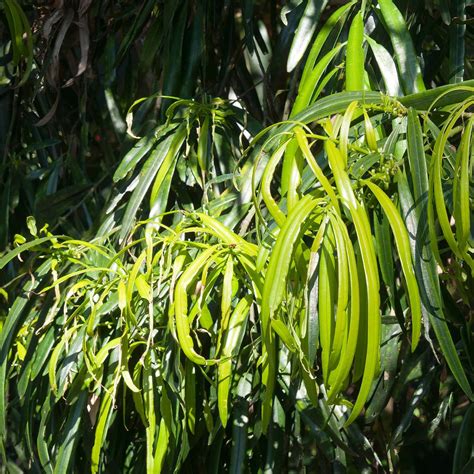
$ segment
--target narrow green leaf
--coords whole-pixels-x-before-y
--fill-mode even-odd
[[[288,328],[282,320],[278,319],[271,319],[271,327],[277,334],[288,349],[292,352],[296,352],[298,347],[295,339],[290,332]]]
[[[341,226],[335,223],[336,217],[330,215],[332,224],[331,226],[335,236],[336,244],[337,278],[337,293],[335,319],[334,334],[331,346],[330,360],[329,362],[331,370],[339,364],[340,360],[344,358],[347,342],[347,336],[349,325],[347,310],[349,301],[349,272],[348,251]]]
[[[129,233],[134,224],[137,211],[143,200],[150,186],[166,157],[174,139],[174,135],[170,135],[160,142],[153,150],[150,156],[141,170],[138,184],[128,201],[124,216],[122,219],[122,227],[119,236],[119,241],[122,241]]]
[[[66,330],[58,343],[55,347],[51,355],[49,362],[48,370],[49,376],[49,381],[52,392],[57,396],[59,395],[58,391],[57,380],[56,376],[59,357],[64,347],[69,340],[72,334],[77,331],[77,328],[73,326]]]
[[[87,397],[87,392],[81,392],[78,398],[75,402],[73,408],[68,417],[63,431],[54,469],[54,474],[62,474],[66,472],[70,472],[69,468],[73,454],[78,442],[81,422],[83,418],[83,413],[86,405]]]
[[[388,95],[397,97],[402,95],[402,91],[399,80],[399,75],[394,61],[392,57],[385,47],[369,37],[365,37],[372,51],[385,84],[385,90]]]
[[[150,218],[158,216],[165,211],[172,178],[179,156],[179,151],[186,137],[186,129],[183,123],[176,131],[173,135],[173,141],[161,165],[154,182],[150,197]]]
[[[226,426],[228,418],[228,403],[229,395],[232,379],[232,366],[233,360],[238,353],[245,331],[248,313],[250,309],[252,298],[248,295],[239,301],[230,318],[228,331],[226,333],[222,355],[223,360],[219,362],[218,369],[218,409],[220,418],[223,426]]]
[[[318,278],[320,259],[320,250],[327,224],[327,219],[324,219],[321,224],[318,230],[311,247],[311,252],[308,267],[306,290],[306,332],[303,328],[301,332],[303,339],[302,344],[304,353],[311,367],[313,365],[318,347],[319,333],[318,303],[319,297],[319,282]]]
[[[307,0],[306,6],[295,33],[288,57],[287,64],[287,72],[291,72],[293,70],[304,55],[315,31],[321,14],[328,2],[328,0]]]
[[[402,14],[392,0],[379,0],[379,4],[382,16],[386,26],[395,54],[395,58],[400,74],[405,94],[420,92],[424,91],[425,87],[420,67],[409,31]]]
[[[184,399],[187,423],[188,428],[191,433],[195,433],[196,417],[196,368],[190,359],[185,359],[185,374],[184,389],[185,395]]]
[[[470,399],[474,401],[474,396],[450,333],[443,311],[443,303],[435,260],[431,252],[426,227],[426,198],[419,203],[415,203],[408,185],[406,176],[401,172],[398,177],[398,186],[400,201],[410,238],[412,255],[414,260],[415,272],[419,286],[421,299],[424,307],[429,316],[430,321],[444,356],[457,382]],[[426,189],[418,189],[417,191],[421,196],[426,195]]]
[[[149,355],[147,359],[144,363],[143,378],[143,392],[147,424],[146,429],[146,464],[147,472],[155,472],[154,443],[155,445],[156,422],[155,393],[154,389],[155,381],[151,368],[150,358]]]
[[[100,461],[100,455],[106,438],[108,427],[108,423],[112,406],[112,395],[107,391],[105,391],[102,399],[94,436],[94,444],[91,453],[91,472],[94,474],[99,471]]]
[[[436,101],[436,107],[439,108],[449,105],[456,104],[472,97],[472,92],[469,88],[474,87],[474,79],[466,81],[464,81],[462,89],[458,84],[453,84],[442,86],[418,93],[416,93],[403,97],[399,97],[400,103],[406,107],[413,107],[419,111],[428,110],[432,104]]]
[[[328,179],[324,174],[310,150],[307,138],[300,126],[293,129],[299,146],[311,169],[316,177],[331,200],[331,202],[337,211],[340,214],[339,203],[336,194],[333,188]]]
[[[272,155],[265,167],[261,180],[261,195],[269,212],[280,227],[284,224],[286,217],[273,197],[271,191],[271,187],[273,180],[275,171],[286,149],[288,142],[284,142]]]
[[[348,152],[349,132],[351,127],[351,123],[353,119],[358,117],[359,113],[358,109],[359,105],[355,100],[348,107],[342,118],[339,135],[339,147],[344,163],[344,167],[348,166],[347,165],[348,159]]]
[[[174,298],[175,302],[174,315],[179,343],[181,348],[186,356],[192,361],[197,364],[204,365],[212,365],[216,361],[206,359],[194,351],[194,343],[190,333],[190,327],[188,319],[188,287],[208,260],[216,258],[216,250],[213,246],[203,252],[188,266],[179,279],[174,290]]]
[[[156,132],[153,132],[142,138],[137,143],[123,158],[113,176],[113,181],[117,182],[125,178],[128,173],[133,170],[140,161],[152,150],[158,139]]]
[[[59,239],[64,238],[64,236],[47,236],[49,237],[44,237],[33,240],[25,243],[6,253],[0,260],[0,270],[4,268],[8,263],[23,252],[32,248],[38,246],[43,243],[51,240],[54,244]]]
[[[309,75],[315,67],[316,62],[321,53],[322,49],[330,35],[334,32],[336,25],[342,27],[346,15],[351,7],[357,3],[357,0],[353,0],[343,5],[333,12],[326,22],[319,31],[308,55],[300,82],[300,89],[303,89],[305,83]]]
[[[169,446],[169,440],[172,433],[173,415],[171,402],[166,391],[166,387],[162,383],[162,391],[160,401],[160,407],[161,417],[159,428],[159,433],[154,458],[154,464],[155,468],[158,473],[162,472],[166,456]]]
[[[143,274],[139,274],[135,280],[135,285],[137,289],[140,296],[144,299],[148,301],[150,301],[152,295],[151,294],[151,290],[150,286],[146,280],[145,276]]]
[[[385,284],[390,290],[390,297],[393,298],[394,294],[394,282],[395,278],[394,274],[393,249],[393,243],[390,231],[390,226],[386,215],[382,212],[375,211],[373,216],[374,224],[374,233],[376,250],[382,277]]]
[[[472,459],[472,451],[474,443],[474,404],[471,403],[464,416],[458,435],[454,454],[453,467],[452,473],[455,474],[463,472],[463,469],[468,462]]]
[[[437,136],[433,151],[431,166],[429,202],[429,221],[432,239],[432,247],[437,250],[433,244],[435,233],[435,219],[432,211],[436,210],[436,220],[439,224],[445,239],[453,253],[461,260],[465,260],[474,272],[474,261],[468,252],[461,252],[457,241],[451,228],[450,219],[447,211],[445,195],[443,188],[444,169],[443,165],[445,150],[450,150],[446,146],[452,130],[457,122],[473,103],[471,100],[462,104],[452,113],[440,132]],[[464,153],[470,154],[470,150],[464,149]],[[465,147],[465,141],[461,141],[461,146]],[[441,266],[440,259],[438,255],[438,260]],[[468,161],[466,156],[465,161]]]
[[[50,415],[52,410],[52,396],[46,396],[45,400],[41,408],[40,413],[40,421],[38,429],[38,435],[36,440],[36,444],[38,451],[38,456],[41,466],[46,474],[53,474],[53,465],[49,453],[46,432],[46,426]]]
[[[330,63],[340,51],[345,44],[338,44],[320,59],[313,69],[308,75],[304,83],[301,83],[291,112],[290,117],[295,118],[296,114],[303,112],[306,107],[312,103],[312,98],[323,75]]]
[[[421,332],[421,304],[417,281],[412,264],[409,236],[402,218],[397,209],[388,196],[376,185],[369,181],[365,181],[365,183],[375,195],[386,215],[389,221],[393,233],[408,291],[412,316],[412,351],[414,351],[418,343]]]
[[[321,250],[319,266],[319,273],[318,280],[319,284],[318,293],[318,304],[319,326],[321,353],[321,362],[324,380],[327,382],[329,377],[329,364],[331,345],[334,329],[334,318],[333,314],[335,299],[335,292],[337,284],[337,280],[335,264],[333,235],[324,238]]]
[[[457,151],[453,185],[453,204],[456,227],[456,237],[459,248],[462,253],[466,253],[471,230],[471,213],[470,200],[469,177],[470,176],[469,169],[470,156],[472,153],[472,137],[473,133],[474,119],[471,118],[466,125],[461,138],[461,142]]]
[[[378,151],[376,131],[373,126],[369,116],[368,117],[367,110],[363,109],[364,118],[365,136],[365,140],[367,144],[372,151],[376,152]]]
[[[346,91],[359,91],[364,89],[364,51],[363,46],[364,32],[364,28],[362,12],[360,10],[355,16],[350,27],[348,41],[346,51]]]

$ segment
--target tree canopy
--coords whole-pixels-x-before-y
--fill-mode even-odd
[[[160,0],[58,0],[51,2],[4,0],[0,5],[0,444],[1,472],[413,472],[471,472],[474,465],[474,363],[473,108],[474,104],[472,2],[425,0]]]

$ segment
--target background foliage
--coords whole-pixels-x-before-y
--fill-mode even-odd
[[[473,350],[472,109],[474,101],[472,7],[471,1],[214,1],[74,1],[36,2],[5,0],[1,3],[0,120],[0,247],[5,250],[0,259],[0,448],[6,472],[68,472],[97,471],[150,472],[364,472],[473,471]]]

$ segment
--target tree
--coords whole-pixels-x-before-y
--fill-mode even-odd
[[[5,0],[1,94],[2,200],[2,296],[6,301],[0,336],[0,443],[5,469],[39,472],[114,471],[126,472],[317,471],[417,471],[430,465],[468,472],[472,468],[473,366],[472,320],[473,266],[471,225],[473,93],[469,21],[470,4],[391,1],[172,1],[118,2],[62,1],[49,5]]]

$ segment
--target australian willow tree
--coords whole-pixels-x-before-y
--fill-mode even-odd
[[[421,472],[433,467],[444,472],[472,472],[474,461],[473,223],[473,156],[472,3],[464,1],[205,0],[36,2],[4,0],[0,67],[1,229],[0,284],[0,453],[5,472],[266,472]]]

